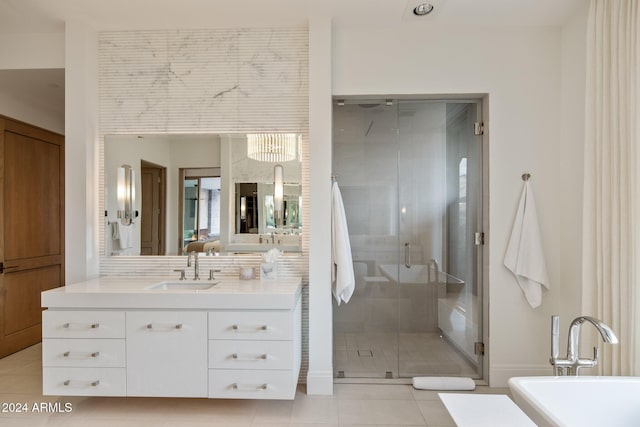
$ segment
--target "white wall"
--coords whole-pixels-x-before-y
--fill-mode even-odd
[[[100,224],[98,212],[99,199],[102,195],[98,185],[98,33],[83,21],[67,21],[65,32],[65,170],[65,230],[66,284],[87,280],[97,276],[99,271],[98,239]]]
[[[549,374],[549,317],[556,312],[565,318],[575,313],[579,299],[580,199],[582,184],[582,154],[579,135],[581,124],[576,115],[562,126],[562,114],[583,110],[583,99],[576,99],[576,89],[563,88],[563,67],[574,63],[563,59],[563,54],[577,50],[584,41],[578,34],[582,21],[578,20],[564,32],[557,28],[407,26],[369,29],[357,28],[335,28],[333,34],[333,95],[382,94],[488,94],[491,121],[487,123],[489,135],[489,228],[485,256],[489,255],[489,307],[490,337],[488,345],[490,357],[489,377],[491,386],[505,386],[510,375]],[[544,294],[542,307],[534,310],[529,307],[514,279],[502,262],[522,185],[520,176],[524,171],[531,173],[551,281],[551,291]],[[585,73],[578,61],[566,74]]]
[[[0,70],[61,69],[65,67],[65,41],[64,34],[8,34],[0,35]],[[57,133],[64,134],[65,130],[64,116],[62,106],[59,111],[52,111],[40,104],[35,104],[24,99],[4,92],[0,92],[0,114],[20,120],[52,131]]]
[[[309,198],[309,313],[309,365],[307,379],[307,394],[333,394],[332,339],[332,305],[330,264],[331,256],[331,240],[326,237],[330,234],[331,180],[331,116],[332,112],[331,99],[331,66],[332,60],[331,39],[331,21],[328,17],[317,14],[309,21],[309,135],[310,139],[309,158],[309,194],[314,196]]]
[[[61,68],[65,68],[65,35],[62,33],[46,33],[42,34],[0,34],[0,69],[40,69]]]

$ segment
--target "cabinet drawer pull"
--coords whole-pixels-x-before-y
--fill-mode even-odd
[[[182,329],[183,325],[181,324],[176,324],[172,326],[168,326],[169,329]],[[150,323],[146,325],[147,330],[148,329],[154,329],[153,325],[154,324]]]
[[[94,381],[91,381],[87,384],[90,385],[92,387],[97,387],[100,383],[99,379]],[[63,382],[64,387],[65,386],[71,386],[71,380],[67,380]]]
[[[232,359],[240,361],[249,361],[260,360],[264,360],[268,359],[268,354],[264,354],[251,357],[241,357],[236,353],[231,354]]]
[[[92,353],[87,353],[87,357],[97,358],[100,354],[100,352],[90,352]],[[67,358],[71,357],[72,353],[69,351],[67,351],[63,353],[63,355],[66,359]]]
[[[232,383],[232,389],[239,390],[253,391],[256,390],[267,390],[268,386],[266,383],[257,385]]]
[[[248,327],[242,328],[241,326],[237,325],[233,325],[232,324],[231,329],[236,332],[248,332],[263,331],[267,331],[269,326],[265,325],[264,325],[256,327]]]
[[[87,329],[95,329],[99,328],[99,323],[91,323],[93,324],[89,324]],[[72,326],[74,324],[69,323],[65,323],[61,326],[66,329],[73,329]],[[79,326],[78,329],[81,329]]]

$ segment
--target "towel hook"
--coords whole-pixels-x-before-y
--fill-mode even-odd
[[[531,175],[530,173],[526,173],[522,174],[522,180],[526,182],[527,181],[530,179]]]

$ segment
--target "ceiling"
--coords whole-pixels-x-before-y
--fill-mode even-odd
[[[78,20],[103,31],[110,30],[235,27],[303,26],[316,16],[330,16],[334,27],[375,27],[433,25],[467,25],[558,26],[566,22],[586,0],[429,0],[437,7],[432,14],[421,18],[413,15],[412,10],[420,1],[414,0],[290,0],[0,0],[0,35],[27,33],[64,33],[65,21]],[[64,114],[64,70],[0,70],[0,92],[10,96],[19,96],[36,107]]]
[[[102,30],[232,27],[295,26],[305,25],[312,16],[330,16],[335,26],[354,26],[425,25],[435,22],[444,24],[481,25],[525,25],[548,26],[562,25],[585,0],[430,0],[437,7],[432,14],[422,18],[414,17],[411,11],[420,0],[292,0],[22,0],[0,0],[0,33],[47,33],[64,31],[64,22],[71,19],[78,19]]]

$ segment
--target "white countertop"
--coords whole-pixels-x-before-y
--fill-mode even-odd
[[[43,292],[41,296],[41,304],[43,308],[97,308],[112,309],[117,308],[162,309],[253,309],[284,310],[293,309],[301,294],[301,277],[273,280],[254,280],[222,279],[214,286],[208,289],[200,290],[177,289],[163,290],[147,289],[152,285],[164,281],[177,281],[167,277],[134,277],[106,276],[84,282],[77,283]],[[202,280],[198,283],[207,283],[207,280]]]

